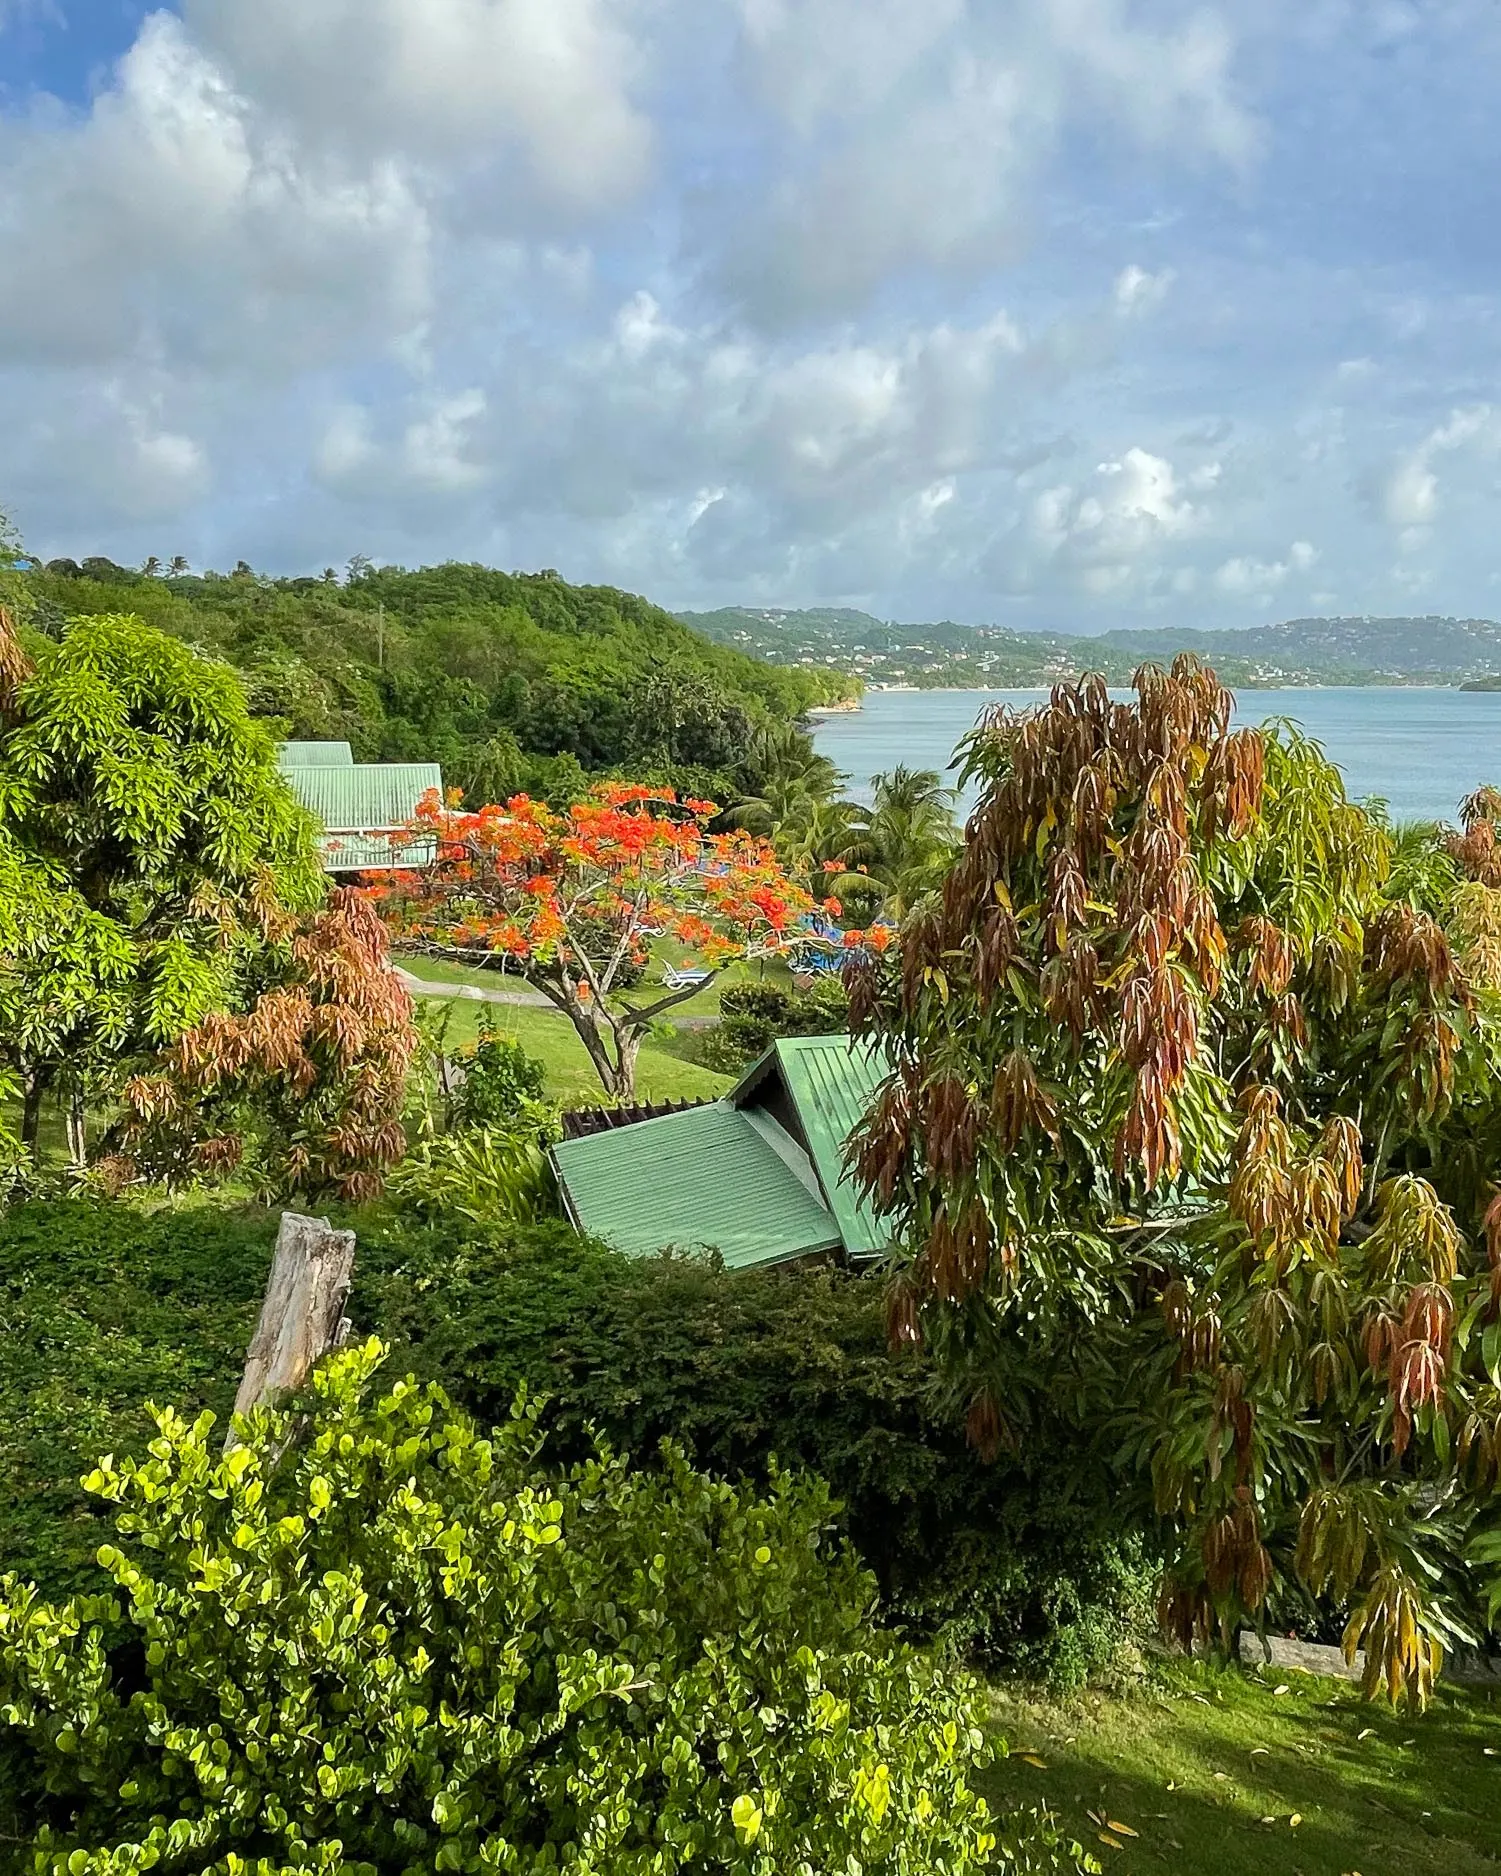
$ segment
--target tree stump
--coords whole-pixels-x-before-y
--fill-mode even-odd
[[[271,1271],[257,1328],[251,1341],[234,1411],[237,1416],[247,1415],[265,1401],[294,1394],[304,1386],[318,1360],[342,1343],[344,1305],[350,1288],[355,1250],[355,1233],[333,1229],[327,1220],[283,1213]],[[226,1451],[237,1443],[233,1428],[226,1441]]]

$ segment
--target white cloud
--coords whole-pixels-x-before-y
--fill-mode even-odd
[[[1409,549],[1420,544],[1439,510],[1439,480],[1434,460],[1480,438],[1495,441],[1499,427],[1491,406],[1482,404],[1454,410],[1445,422],[1435,427],[1415,449],[1398,459],[1387,479],[1382,500],[1387,521],[1402,531],[1403,545]]]
[[[1116,309],[1122,316],[1134,316],[1150,312],[1163,301],[1175,277],[1172,269],[1166,268],[1153,273],[1133,263],[1121,271],[1114,284],[1114,298]]]
[[[1224,24],[1188,5],[1157,6],[1155,25],[1120,0],[1022,0],[1004,8],[963,0],[740,0],[751,77],[767,107],[792,134],[779,140],[776,187],[727,272],[748,307],[773,322],[813,311],[857,307],[890,276],[911,265],[971,274],[1015,253],[1029,215],[1029,184],[1070,126],[1105,127],[1138,149],[1201,153],[1238,170],[1258,143],[1254,119],[1236,97],[1229,73],[1235,46]]]
[[[640,70],[638,52],[613,0],[254,0],[186,0],[185,18],[206,47],[224,59],[245,85],[309,147],[329,147],[363,161],[399,154],[425,164],[456,165],[465,171],[511,148],[521,152],[530,178],[545,197],[563,208],[591,211],[626,200],[648,176],[652,145],[651,126],[629,95]]]
[[[1277,591],[1293,573],[1308,571],[1319,557],[1312,544],[1306,541],[1295,541],[1290,548],[1286,559],[1271,562],[1261,561],[1249,556],[1233,556],[1216,569],[1213,582],[1219,591],[1233,598],[1265,598]]]
[[[0,135],[0,240],[27,263],[0,271],[0,344],[7,362],[118,363],[133,352],[233,370],[296,371],[345,354],[353,344],[413,324],[426,310],[428,229],[424,211],[399,172],[382,160],[360,175],[318,164],[266,126],[251,103],[169,14],[152,15],[84,124],[53,118]]]
[[[1484,587],[1499,422],[1474,402],[1494,347],[1496,296],[1431,264],[1381,263],[1366,228],[1318,223],[1318,192],[1346,145],[1309,147],[1287,89],[1349,74],[1326,48],[1369,48],[1348,7],[1207,7],[1198,0],[425,0],[185,0],[144,20],[126,57],[67,105],[6,90],[0,103],[0,420],[7,443],[0,493],[42,552],[192,551],[194,559],[320,566],[358,549],[411,562],[452,554],[603,576],[676,603],[868,597],[878,611],[1084,627],[1149,614],[1199,623],[1272,593],[1303,596],[1317,541],[1318,591],[1351,611],[1391,609],[1393,547],[1438,605],[1475,609],[1456,568]],[[1401,99],[1375,76],[1381,150]],[[1428,60],[1438,39],[1426,27],[1403,42]],[[1401,236],[1423,252],[1428,212]],[[1436,137],[1462,115],[1426,112]]]
[[[1171,462],[1139,447],[1131,447],[1117,460],[1101,462],[1085,487],[1063,484],[1047,489],[1034,500],[1028,521],[1031,545],[1091,593],[1107,597],[1159,576],[1164,548],[1197,532],[1207,521],[1207,511],[1190,501]]]

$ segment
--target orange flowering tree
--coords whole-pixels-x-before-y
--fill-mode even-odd
[[[423,854],[422,864],[397,865],[366,877],[366,888],[389,926],[397,947],[510,972],[540,992],[570,1019],[607,1094],[624,1102],[633,1099],[638,1049],[653,1023],[694,997],[731,962],[786,954],[809,940],[806,921],[819,904],[782,866],[769,842],[746,833],[711,834],[718,806],[645,786],[606,782],[563,813],[524,795],[468,813],[429,795],[397,844],[397,856]],[[664,935],[692,948],[700,963],[693,979],[628,999],[624,986],[648,963],[651,941]]]
[[[1501,1614],[1501,876],[1495,863],[1498,798],[1483,792],[1467,805],[1465,831],[1418,851],[1345,797],[1337,770],[1289,730],[1230,729],[1231,698],[1207,668],[1185,659],[1138,675],[1134,702],[1112,700],[1101,678],[1058,687],[1047,707],[992,716],[968,751],[984,790],[941,896],[914,910],[889,961],[867,955],[848,972],[854,1027],[881,1040],[894,1066],[855,1142],[858,1173],[893,1221],[906,1254],[889,1299],[893,1337],[932,1348],[983,1450],[1030,1439],[1059,1411],[1094,1435],[1139,1515],[1164,1545],[1162,1616],[1183,1640],[1231,1639],[1237,1627],[1341,1614],[1348,1650],[1365,1649],[1368,1688],[1425,1697],[1449,1641],[1478,1636]]]

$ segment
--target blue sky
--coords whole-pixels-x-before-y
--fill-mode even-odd
[[[884,614],[1093,631],[1134,624],[1244,624],[1320,612],[1501,614],[1498,216],[1501,7],[1485,0],[383,0],[185,0],[173,11],[122,0],[0,0],[0,498],[35,551],[308,570],[361,552],[407,563],[457,556],[616,582],[673,605],[853,603]]]

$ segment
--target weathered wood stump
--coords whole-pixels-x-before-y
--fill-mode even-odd
[[[356,1234],[333,1229],[328,1221],[285,1212],[282,1218],[266,1293],[235,1403],[235,1415],[247,1415],[263,1402],[293,1395],[305,1385],[317,1361],[341,1344],[346,1327],[342,1311],[351,1285]],[[232,1428],[225,1449],[238,1443]]]

